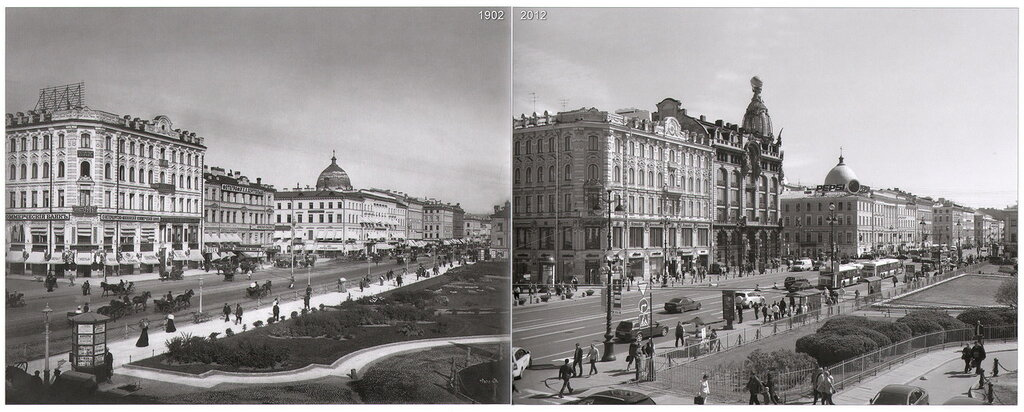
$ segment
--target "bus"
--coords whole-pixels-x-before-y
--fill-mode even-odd
[[[863,265],[852,263],[839,265],[838,270],[838,275],[833,274],[831,266],[823,266],[819,276],[818,289],[834,289],[857,284],[862,275]]]
[[[864,277],[875,277],[884,278],[897,276],[903,272],[900,261],[896,259],[880,259],[868,262],[863,264]]]

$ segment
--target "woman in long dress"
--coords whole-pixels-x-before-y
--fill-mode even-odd
[[[149,325],[149,321],[146,319],[142,319],[139,324],[140,330],[141,328],[141,333],[139,338],[136,343],[136,347],[147,347],[149,344],[148,331]]]
[[[168,333],[172,333],[176,331],[176,328],[174,324],[174,315],[172,314],[168,314],[167,317],[166,326],[165,331]]]

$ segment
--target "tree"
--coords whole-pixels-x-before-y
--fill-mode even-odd
[[[997,290],[995,295],[995,299],[997,303],[1008,306],[1015,310],[1017,307],[1017,281],[1016,277],[1009,277],[1003,281]]]

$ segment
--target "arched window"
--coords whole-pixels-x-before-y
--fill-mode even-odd
[[[166,150],[165,148],[161,148],[160,151],[160,159],[162,160],[166,160]]]
[[[670,173],[669,176],[668,185],[671,187],[675,187],[676,185],[676,177],[674,173]]]
[[[63,161],[60,161],[58,164],[57,173],[57,177],[60,178],[65,176],[65,165]]]
[[[27,179],[28,176],[27,171],[27,165],[23,164],[20,166],[21,178],[22,180]]]
[[[118,149],[119,153],[124,153],[125,151],[125,143],[126,143],[124,139],[119,139],[118,145]]]
[[[741,179],[742,181],[742,176],[740,172],[738,171],[734,171],[733,174],[732,186],[735,187],[740,187]]]
[[[651,186],[655,186],[656,184],[654,177],[654,173],[653,171],[649,171],[648,174],[648,184]]]
[[[517,167],[514,171],[514,183],[518,184],[521,183],[521,170],[518,168]],[[518,147],[518,142],[517,145]]]
[[[136,146],[135,142],[130,142],[129,147],[129,152],[131,155],[135,155],[136,153],[135,148],[136,150]]]
[[[526,171],[525,183],[531,183],[532,181],[532,170],[531,168],[527,168]]]
[[[554,166],[549,166],[548,171],[548,181],[550,182],[554,182],[556,178],[556,175]]]
[[[544,170],[542,166],[538,166],[537,171],[537,182],[543,182],[543,174]]]
[[[79,176],[82,177],[91,177],[91,166],[89,162],[85,161],[84,161],[80,163],[80,167]]]
[[[201,188],[199,181],[198,175],[197,177],[194,177],[194,186],[197,190]]]
[[[159,183],[165,183],[165,172],[160,172],[160,179]]]
[[[571,150],[571,136],[567,134],[564,138],[563,151],[567,151]]]
[[[599,150],[598,136],[589,136],[588,139],[588,149],[591,150]]]
[[[538,139],[536,143],[536,151],[538,154],[543,153],[543,141],[542,139]]]
[[[104,178],[107,179],[111,179],[111,166],[108,162],[104,167]]]
[[[192,188],[191,181],[192,183],[192,179],[190,178],[186,178],[186,183],[187,189],[191,189]]]
[[[28,151],[29,149],[29,147],[27,143],[27,139],[26,137],[22,137],[21,140],[20,144],[21,144],[22,151]]]
[[[694,191],[694,181],[693,177],[690,177],[686,180],[688,181],[687,186],[687,191],[692,192]]]
[[[38,165],[35,163],[34,162],[31,166],[31,178],[35,179],[38,178]]]
[[[615,166],[614,171],[614,182],[616,182],[617,183],[621,181],[621,177],[620,175],[621,171],[619,166]]]
[[[629,172],[629,184],[635,184],[635,170],[632,168],[630,168],[628,174]]]
[[[588,167],[588,180],[594,181],[598,179],[598,166],[595,164],[590,164]]]
[[[529,141],[525,141],[523,142],[524,144],[525,154],[531,154],[532,143]]]
[[[58,148],[64,148],[65,146],[65,135],[63,134],[59,134],[58,137]]]
[[[50,176],[50,166],[48,162],[44,162],[42,165],[42,177],[45,178],[49,178]]]
[[[552,137],[551,136],[548,140],[548,151],[550,152],[554,152],[556,151],[556,147],[554,142],[554,138]]]
[[[699,177],[697,177],[696,182],[695,188],[696,192],[701,193],[703,190],[702,179]]]
[[[153,182],[153,172],[154,171],[150,170],[148,171],[147,172],[147,183],[152,184]]]
[[[32,141],[32,150],[38,150],[38,143],[39,141],[38,136],[33,136]]]
[[[640,170],[638,174],[638,185],[643,186],[645,183],[645,172],[642,170]]]
[[[722,169],[719,169],[717,186],[728,186],[728,173],[725,168],[720,168]]]
[[[105,139],[105,144],[104,148],[107,150],[112,150],[113,148],[112,143],[112,139],[110,136],[106,136]]]
[[[760,179],[761,181],[761,190],[766,192],[768,188],[768,180],[766,176],[762,175]]]
[[[153,158],[153,146],[151,145],[147,147],[147,157],[149,158]]]
[[[140,167],[138,171],[138,182],[141,183],[145,183],[145,174],[144,170]]]
[[[771,183],[772,193],[778,193],[778,180],[775,176],[771,179]]]
[[[123,166],[119,166],[118,171],[118,180],[123,181],[125,180],[125,166],[121,165]]]
[[[178,186],[176,187],[183,188],[184,188],[185,184],[184,183],[184,175],[179,175],[178,178]]]
[[[50,148],[51,143],[51,139],[50,135],[46,134],[48,135],[44,135],[43,142],[43,149],[45,150],[49,150]]]
[[[9,174],[8,178],[9,180],[13,180],[17,179],[17,166],[13,164],[11,164],[9,168]]]
[[[135,182],[135,169],[134,167],[130,167],[129,169],[128,176],[128,180],[131,182]]]
[[[567,181],[571,180],[571,166],[572,165],[566,164],[564,168],[564,180]]]
[[[656,184],[657,187],[663,187],[664,185],[664,178],[663,174],[659,172],[657,177],[658,177]]]

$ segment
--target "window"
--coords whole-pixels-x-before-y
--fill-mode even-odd
[[[64,134],[59,134],[58,137],[58,148],[64,148],[65,146],[65,138]]]
[[[548,169],[548,181],[550,182],[554,182],[556,178],[555,170],[554,166],[550,166]]]
[[[123,165],[118,167],[118,180],[123,181],[125,180],[125,168]]]
[[[620,175],[621,171],[619,166],[615,166],[614,171],[614,182],[618,183],[621,181],[621,177]]]
[[[38,136],[33,136],[32,141],[32,150],[38,150]]]
[[[65,166],[63,161],[58,162],[57,176],[58,178],[66,176],[65,175]]]
[[[87,178],[91,177],[91,167],[89,162],[82,161],[80,165],[80,174],[79,172],[80,177]]]
[[[519,167],[514,170],[514,183],[518,184],[522,182],[521,181],[520,175],[521,175]]]
[[[45,162],[42,165],[42,177],[45,178],[49,178],[50,176],[50,169],[49,171],[50,166],[49,163]]]
[[[64,207],[64,190],[58,190],[58,202],[57,207]]]
[[[543,168],[542,166],[538,166],[537,171],[537,181],[538,183],[543,182]]]
[[[567,151],[571,150],[571,137],[570,135],[566,135],[565,137],[564,135],[564,145],[563,150]]]
[[[590,164],[588,167],[588,180],[594,181],[598,179],[598,166],[595,164]]]
[[[31,178],[34,178],[32,179],[38,178],[38,165],[35,163],[33,163],[31,167]]]
[[[532,170],[531,168],[527,168],[526,171],[526,180],[525,178],[526,183],[531,183],[532,181]]]
[[[584,234],[585,234],[584,245],[585,249],[592,250],[597,250],[601,249],[601,227],[586,227]]]
[[[50,139],[51,141],[50,135],[45,135],[43,139],[43,149],[46,150],[50,149],[50,143],[51,145]]]
[[[567,164],[564,168],[564,178],[563,180],[567,181],[571,180],[571,165]]]
[[[20,167],[20,175],[22,180],[27,179],[28,176],[27,171],[27,165],[23,164]]]
[[[629,227],[629,247],[634,248],[640,248],[644,247],[644,235],[642,227]]]
[[[573,246],[572,237],[572,231],[571,227],[562,228],[562,249],[572,250]]]
[[[588,139],[588,149],[592,151],[600,150],[599,149],[598,136],[589,136]]]

